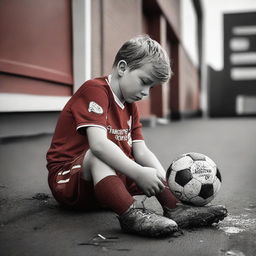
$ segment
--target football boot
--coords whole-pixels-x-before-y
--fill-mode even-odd
[[[170,219],[163,216],[157,214],[152,211],[146,209],[136,208],[131,208],[123,214],[118,217],[122,230],[128,233],[138,234],[139,235],[153,237],[157,237],[168,236],[179,230],[176,222]]]
[[[171,209],[163,207],[164,212],[164,216],[173,220],[178,224],[179,228],[190,228],[208,226],[212,225],[213,223],[217,223],[222,220],[227,216],[227,210],[224,206],[220,205],[212,205],[200,207],[178,204],[177,208]]]

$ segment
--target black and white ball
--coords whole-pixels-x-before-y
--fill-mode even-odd
[[[216,165],[214,161],[207,156],[203,154],[199,153],[191,152],[182,155],[173,161],[167,171],[166,176],[167,181],[170,188],[174,195],[183,203],[198,206],[203,206],[207,204],[213,200],[220,189],[222,180],[220,172]]]

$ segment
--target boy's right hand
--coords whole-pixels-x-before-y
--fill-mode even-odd
[[[165,187],[161,180],[161,177],[158,177],[158,173],[156,169],[149,167],[141,167],[140,170],[139,170],[135,181],[145,194],[145,195],[149,197],[157,194],[162,191]]]

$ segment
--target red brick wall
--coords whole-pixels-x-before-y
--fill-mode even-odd
[[[181,113],[187,113],[199,110],[200,109],[199,100],[200,91],[199,86],[198,70],[196,68],[192,63],[188,56],[184,50],[184,49],[180,44],[179,49],[179,56],[180,54],[179,61],[179,103],[180,101],[179,108]]]
[[[106,1],[102,1],[103,5],[103,36],[102,40],[103,44],[103,58],[104,62],[103,71],[106,74],[110,72],[112,68],[112,64],[117,51],[124,42],[125,41],[137,35],[142,33],[142,17],[141,0],[124,0],[120,1],[112,0],[108,0]]]
[[[72,29],[71,14],[71,5],[69,0],[61,1],[41,0],[33,1],[25,0],[21,1],[17,0],[0,0],[0,33],[1,37],[0,52],[0,71],[5,73],[0,73],[0,92],[9,92],[45,95],[72,95],[72,89],[73,79],[72,72],[72,38],[71,33]]]
[[[157,2],[162,12],[165,16],[175,33],[179,36],[180,34],[180,0],[157,0]]]

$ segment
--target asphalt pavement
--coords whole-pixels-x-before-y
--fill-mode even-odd
[[[216,162],[222,175],[223,181],[221,190],[212,203],[226,205],[229,211],[228,217],[216,226],[198,229],[184,230],[182,234],[160,239],[148,238],[125,234],[120,230],[118,221],[115,214],[109,211],[82,212],[70,211],[60,208],[51,195],[47,183],[47,171],[45,165],[45,155],[51,139],[51,135],[45,135],[4,140],[0,141],[0,256],[61,255],[89,256],[98,255],[175,255],[208,256],[219,255],[256,256],[256,246],[256,186],[256,118],[235,118],[233,119],[194,119],[172,122],[167,125],[159,125],[154,128],[144,128],[144,135],[148,146],[158,157],[163,165],[167,169],[173,159],[183,153],[190,152],[198,152],[206,154]],[[161,207],[154,198],[146,199],[146,207],[161,213]]]

